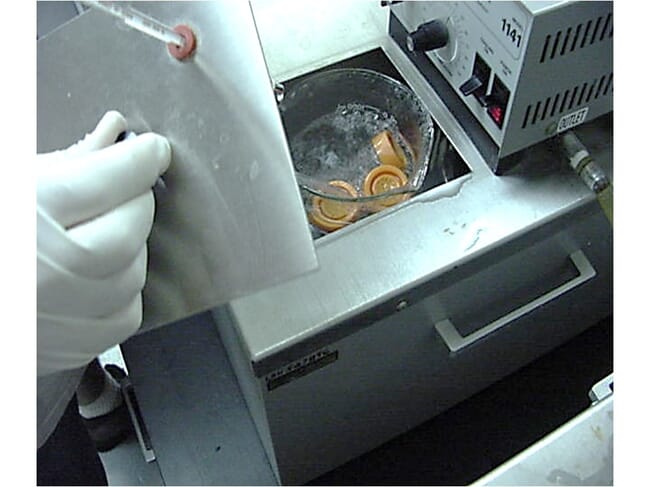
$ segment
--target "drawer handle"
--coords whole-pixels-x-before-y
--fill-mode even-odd
[[[595,276],[596,272],[583,252],[579,250],[568,256],[578,272],[578,276],[525,304],[466,336],[461,336],[457,329],[448,318],[435,323],[435,327],[451,352],[455,352],[481,339],[530,312],[577,287]]]

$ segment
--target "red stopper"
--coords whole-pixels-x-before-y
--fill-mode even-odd
[[[193,32],[189,26],[183,24],[175,26],[173,30],[184,38],[185,42],[184,46],[179,46],[173,43],[168,43],[168,50],[171,55],[178,60],[182,60],[190,56],[193,52],[196,46],[196,39]]]

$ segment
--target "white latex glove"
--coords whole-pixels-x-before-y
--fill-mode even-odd
[[[121,342],[136,332],[142,321],[141,293],[146,279],[147,259],[146,241],[152,227],[154,212],[154,197],[151,188],[170,163],[171,151],[168,141],[160,135],[148,133],[116,143],[118,135],[127,130],[126,120],[120,113],[112,111],[105,114],[93,132],[67,150],[37,155],[37,373],[41,375],[85,365],[105,350]]]

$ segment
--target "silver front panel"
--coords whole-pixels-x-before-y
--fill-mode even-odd
[[[445,47],[424,53],[456,90],[471,77],[476,53],[483,57],[513,93],[522,68],[527,40],[533,20],[531,14],[518,2],[420,2],[405,2],[392,7],[394,13],[410,33],[415,31],[420,24],[436,19],[444,20],[449,32],[449,42]],[[458,95],[495,142],[499,145],[503,144],[504,132],[489,117],[485,109],[474,96],[464,96],[457,90]],[[511,30],[516,34],[511,38],[507,33],[500,30],[501,19],[507,19],[515,26]],[[488,81],[487,92],[489,93],[493,79],[493,75]]]
[[[508,155],[577,125],[588,122],[613,110],[613,3],[606,1],[569,2],[561,8],[551,9],[535,17],[533,30],[529,39],[524,69],[520,75],[506,131],[506,137],[501,149],[503,155]]]
[[[148,282],[144,290],[144,327],[170,322],[296,276],[317,267],[316,258],[265,62],[248,2],[143,2],[135,7],[169,25],[191,24],[199,41],[194,57],[181,63],[170,56],[165,45],[130,28],[102,13],[90,10],[39,41],[37,47],[37,147],[39,152],[65,148],[91,130],[105,111],[115,108],[124,114],[130,126],[136,132],[155,131],[168,137],[174,157],[162,185],[156,185],[156,217],[149,244]]]
[[[611,2],[574,2],[566,1],[544,2],[477,2],[473,1],[445,2],[401,2],[390,9],[407,31],[414,32],[420,24],[436,19],[443,20],[449,32],[449,43],[442,48],[426,52],[426,56],[452,88],[458,98],[498,147],[498,155],[502,158],[556,134],[574,124],[586,122],[612,110],[611,76],[613,63],[612,34],[613,23]],[[501,127],[491,116],[487,108],[476,96],[461,94],[460,87],[474,74],[477,55],[489,70],[485,80],[486,95],[493,95],[502,90],[496,85],[502,85],[509,93]]]

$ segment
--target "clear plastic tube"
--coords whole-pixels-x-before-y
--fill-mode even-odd
[[[129,6],[122,6],[115,2],[99,1],[83,1],[88,6],[102,11],[120,19],[132,28],[166,43],[170,43],[182,47],[185,45],[185,38],[176,32],[171,28],[163,24],[155,19],[144,14]]]

